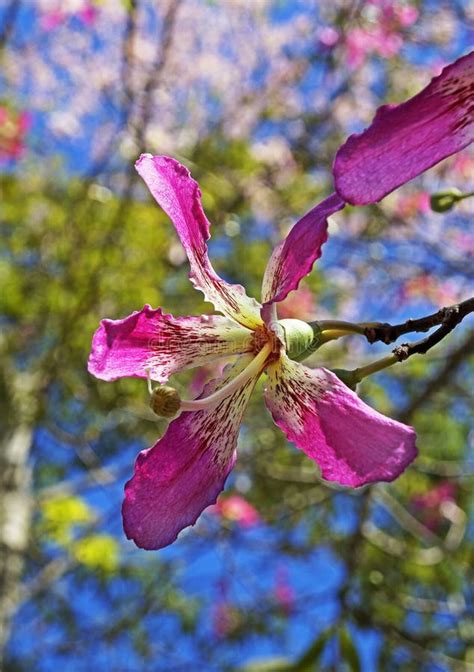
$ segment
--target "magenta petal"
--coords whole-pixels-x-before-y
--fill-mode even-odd
[[[265,272],[262,287],[262,302],[278,302],[283,301],[290,291],[296,289],[301,279],[310,272],[314,262],[322,255],[322,245],[327,241],[327,218],[331,215],[344,207],[345,203],[337,194],[333,194],[311,210],[293,226],[286,239],[279,244],[272,253]]]
[[[212,410],[184,413],[170,424],[164,436],[151,448],[140,453],[137,459],[133,478],[126,484],[124,501],[122,510],[125,534],[140,547],[149,550],[162,548],[172,543],[182,529],[194,523],[205,508],[216,501],[236,460],[236,446],[240,424],[257,376]],[[239,363],[228,369],[225,377],[208,385],[201,396],[206,396],[232,378],[251,360],[249,356],[239,357]]]
[[[136,312],[121,320],[103,319],[94,335],[88,365],[89,372],[98,378],[109,381],[122,377],[146,377],[149,369],[151,379],[164,383],[169,376],[180,370],[206,364],[218,358],[252,351],[252,332],[220,316],[178,317],[163,313],[161,309],[154,310],[147,304],[142,310]]]
[[[268,383],[265,395],[267,405],[275,422],[293,442],[320,466],[323,478],[346,486],[355,487],[378,481],[391,481],[398,477],[417,455],[415,443],[416,437],[413,429],[379,413],[367,405],[332,373],[324,369],[312,370],[283,356],[280,361],[267,369]]]
[[[367,204],[376,202],[392,191],[450,155],[469,145],[474,139],[474,51],[445,68],[421,93],[402,104],[386,106],[379,109],[372,124],[362,133],[351,136],[337,153],[333,169],[337,191],[344,200],[352,204]]]
[[[171,219],[180,238],[189,260],[191,268],[190,278],[196,288],[204,293],[206,300],[214,304],[215,308],[244,326],[252,328],[261,324],[259,305],[255,300],[247,296],[242,286],[229,284],[216,274],[209,260],[206,242],[210,237],[210,225],[203,210],[201,202],[201,194],[198,184],[191,176],[188,169],[172,158],[147,154],[143,154],[136,163],[136,169],[147,185],[154,198]]]

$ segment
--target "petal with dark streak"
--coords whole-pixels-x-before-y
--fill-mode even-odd
[[[469,145],[474,139],[474,51],[445,68],[426,88],[405,103],[384,106],[379,109],[371,125],[362,133],[351,136],[337,153],[333,169],[337,191],[346,202],[361,205],[377,202],[389,193],[447,157]]]
[[[160,307],[155,311],[147,304],[141,311],[135,312],[121,320],[103,319],[94,335],[88,365],[89,372],[101,379],[110,381],[123,377],[146,377],[149,370],[151,379],[164,383],[174,372],[207,364],[219,358],[250,352],[253,346],[253,332],[221,316],[177,317],[163,313]]]
[[[366,404],[331,372],[324,369],[310,369],[282,355],[278,362],[268,367],[268,382],[265,394],[266,403],[276,424],[282,429],[289,439],[319,465],[323,478],[346,486],[355,487],[378,481],[391,481],[398,477],[417,455],[415,430],[379,413]]]
[[[175,420],[170,423],[164,436],[151,448],[140,453],[137,459],[133,478],[126,484],[124,501],[122,510],[125,534],[140,547],[149,550],[162,548],[172,543],[183,528],[194,524],[204,509],[216,501],[235,462],[237,440],[242,417],[257,379],[258,375],[212,409],[194,412],[184,412]],[[227,369],[223,378],[209,384],[200,396],[207,396],[224,385],[237,375],[251,360],[251,356],[240,357],[238,363]]]
[[[244,326],[252,328],[261,324],[259,310],[260,306],[255,300],[247,296],[242,286],[228,283],[217,275],[209,260],[206,242],[210,237],[210,225],[203,210],[201,202],[201,194],[198,184],[191,176],[187,168],[170,157],[143,154],[136,163],[136,169],[147,185],[152,195],[172,221],[179,236],[188,257],[191,269],[190,278],[196,288],[202,291],[207,301],[213,303],[216,309]]]

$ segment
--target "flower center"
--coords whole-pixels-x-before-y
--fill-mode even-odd
[[[296,360],[305,355],[309,355],[317,342],[313,328],[308,324],[302,321],[294,319],[283,319],[274,324],[274,328],[269,328],[264,325],[255,329],[253,339],[253,349],[255,354],[251,362],[233,379],[207,397],[193,400],[182,400],[174,389],[166,386],[150,389],[152,410],[158,415],[169,418],[181,411],[189,411],[210,410],[260,374],[268,364],[279,358],[282,347],[284,346],[289,357]]]
[[[264,369],[272,353],[272,347],[268,341],[247,366],[233,379],[207,397],[193,400],[182,400],[174,389],[166,386],[159,387],[152,391],[151,404],[155,413],[164,417],[171,417],[179,411],[191,411],[210,410],[216,406],[222,401],[236,392],[254,378],[258,377]]]
[[[274,334],[270,333],[266,326],[263,325],[256,328],[253,333],[253,341],[252,339],[253,352],[256,354],[262,350],[262,348],[274,338]]]

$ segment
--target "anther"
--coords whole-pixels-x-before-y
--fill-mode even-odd
[[[177,390],[169,386],[158,386],[152,390],[150,401],[150,407],[156,415],[166,418],[174,417],[181,407],[181,399]]]

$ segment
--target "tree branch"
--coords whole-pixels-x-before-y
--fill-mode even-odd
[[[3,49],[10,38],[12,33],[14,29],[16,20],[19,13],[21,3],[20,0],[11,0],[4,13],[3,25],[0,34],[0,50]]]
[[[414,352],[410,352],[407,356],[416,352],[423,353],[428,349],[437,343],[463,320],[465,316],[474,311],[474,297],[457,304],[442,308],[435,313],[425,317],[417,319],[410,319],[403,323],[392,325],[388,323],[381,323],[367,326],[364,333],[369,343],[374,343],[378,341],[388,344],[395,342],[401,335],[416,332],[426,332],[436,326],[441,325],[440,329],[436,331],[433,335],[414,344],[417,348]],[[423,350],[424,344],[428,342],[433,337],[433,343]],[[398,347],[405,348],[406,344]],[[438,334],[435,340],[435,334]]]

